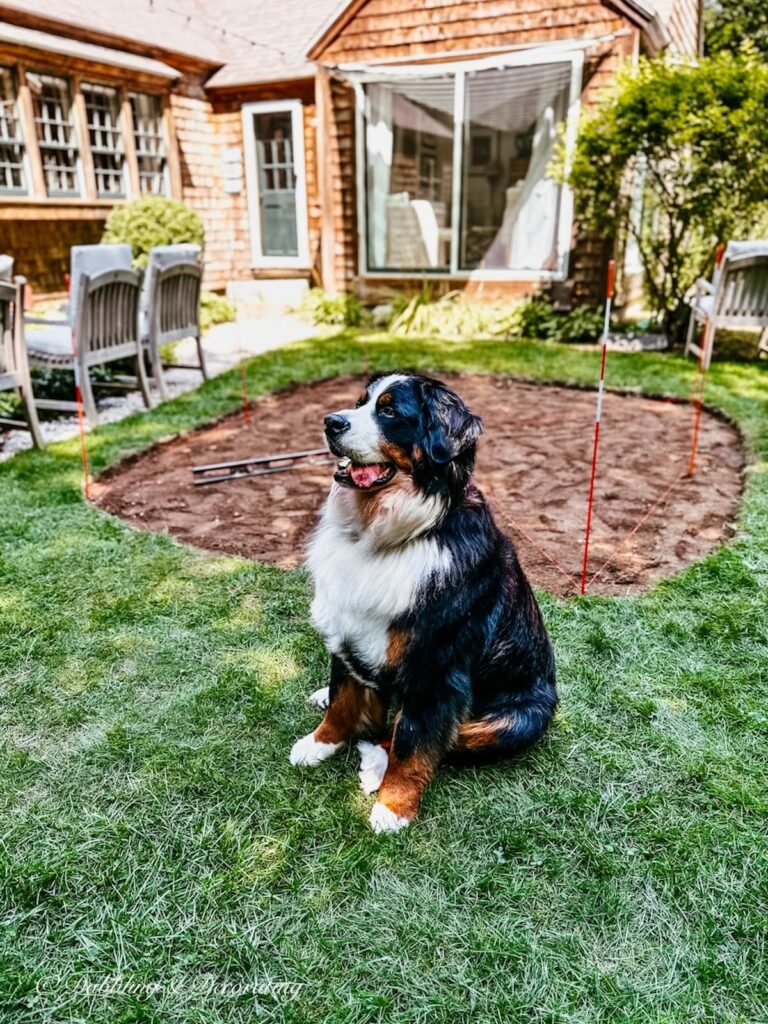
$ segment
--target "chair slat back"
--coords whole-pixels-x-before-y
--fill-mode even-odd
[[[107,270],[93,276],[82,275],[79,284],[80,297],[75,324],[75,334],[78,356],[85,357],[89,354],[103,355],[106,362],[111,357],[117,358],[114,350],[127,348],[138,351],[138,312],[141,283],[141,274],[131,270]]]
[[[199,313],[202,270],[197,262],[186,262],[155,270],[150,299],[150,322],[153,326],[156,338],[159,344],[182,337],[199,335]]]
[[[151,297],[154,285],[154,278],[157,271],[178,264],[201,263],[201,247],[193,243],[177,243],[170,245],[155,246],[150,252],[143,285],[140,316],[140,328],[143,341],[148,338],[150,326],[149,316]]]
[[[127,244],[97,244],[91,245],[72,246],[70,254],[70,304],[73,322],[76,318],[80,291],[80,284],[83,274],[92,277],[106,270],[131,270],[132,254],[131,246]]]
[[[739,256],[724,261],[716,291],[713,314],[717,326],[730,327],[768,327],[768,254]]]

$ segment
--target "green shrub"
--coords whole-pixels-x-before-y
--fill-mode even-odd
[[[396,301],[394,317],[389,326],[391,332],[402,336],[425,337],[440,337],[450,340],[467,340],[475,338],[502,338],[515,336],[518,332],[517,325],[517,307],[499,303],[484,303],[466,300],[459,291],[451,291],[436,301],[431,301],[431,291],[427,288],[403,300]]]
[[[147,266],[151,249],[160,245],[191,243],[203,246],[205,233],[203,223],[199,215],[183,203],[169,198],[154,196],[148,196],[116,206],[107,219],[102,242],[112,244],[126,243],[131,245],[134,268],[143,268]]]
[[[506,339],[524,338],[565,342],[593,342],[600,336],[602,329],[602,313],[584,306],[578,307],[570,313],[557,312],[548,300],[540,296],[518,304],[481,302],[466,299],[457,291],[450,292],[436,301],[431,301],[429,288],[404,299],[395,299],[395,313],[389,327],[390,332],[401,336],[422,337],[440,337],[447,340]]]
[[[356,296],[346,293],[331,295],[319,288],[313,288],[308,291],[295,311],[299,316],[313,324],[322,325],[357,327],[362,326],[367,320],[367,314],[365,308]]]
[[[200,321],[202,332],[206,331],[216,324],[234,321],[236,317],[236,307],[226,297],[210,291],[202,290],[200,300]]]

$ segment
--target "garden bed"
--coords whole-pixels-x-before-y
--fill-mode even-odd
[[[173,534],[177,539],[211,551],[241,555],[286,567],[301,562],[305,542],[330,484],[333,466],[327,465],[204,487],[192,485],[193,465],[322,446],[322,418],[327,412],[352,405],[362,389],[362,379],[348,376],[306,384],[265,396],[254,404],[251,424],[240,413],[157,446],[105,474],[95,487],[98,505],[146,529]],[[688,464],[693,414],[688,404],[608,393],[605,399],[593,532],[591,573],[615,556],[589,592],[617,594],[637,592],[701,557],[732,532],[741,493],[744,452],[738,432],[722,418],[703,414],[696,477],[681,480],[629,541],[624,540]],[[442,375],[484,419],[485,433],[480,443],[476,480],[489,498],[501,524],[514,539],[532,582],[557,594],[574,593],[580,572],[595,400],[594,392],[521,383],[503,375]]]

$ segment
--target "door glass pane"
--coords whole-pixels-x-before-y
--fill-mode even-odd
[[[410,82],[369,84],[366,89],[366,122],[365,129],[368,268],[374,270],[448,270],[450,265],[451,211],[454,121],[454,79],[450,76]]]
[[[254,115],[259,193],[259,206],[262,256],[295,257],[299,256],[296,199],[296,174],[292,116],[291,111],[258,113]]]
[[[460,266],[464,269],[556,270],[557,266],[557,233],[560,208],[560,186],[547,175],[559,124],[566,118],[571,77],[571,63],[556,63],[468,73],[467,78],[462,194],[462,227],[460,245]]]

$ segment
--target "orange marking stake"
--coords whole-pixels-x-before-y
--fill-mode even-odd
[[[601,351],[601,361],[593,440],[593,446],[588,498],[580,592],[583,596],[586,592],[589,558],[589,549],[594,501],[594,494],[597,469],[601,422],[607,355],[607,346],[609,334],[611,310],[615,279],[615,260],[609,260],[606,288],[606,299]]]

